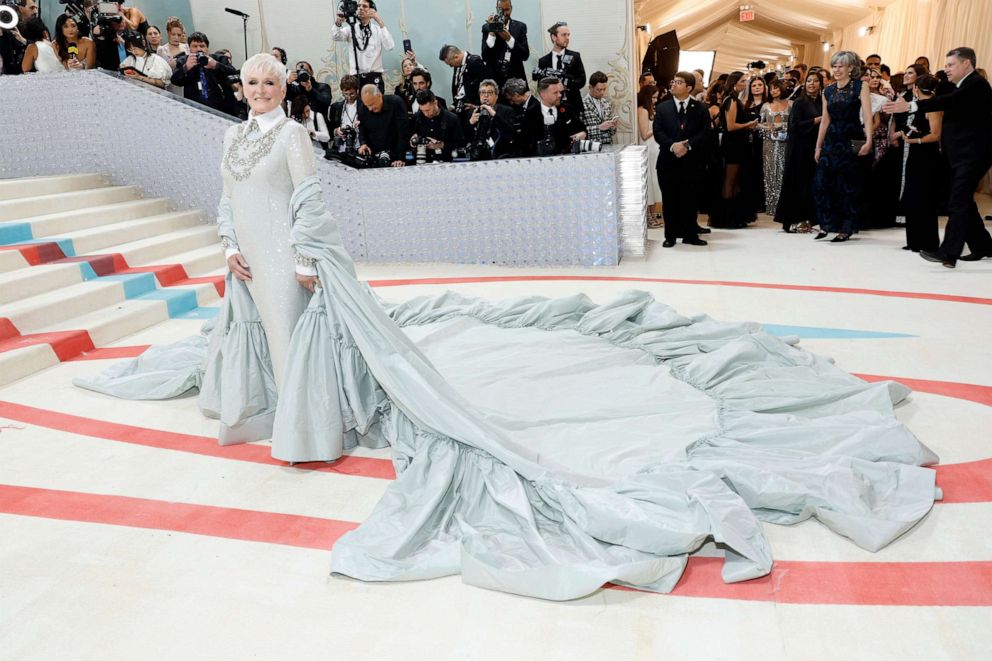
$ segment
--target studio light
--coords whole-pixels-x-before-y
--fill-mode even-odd
[[[13,8],[9,6],[0,6],[0,29],[12,29],[16,27],[19,21],[19,17],[17,11]]]

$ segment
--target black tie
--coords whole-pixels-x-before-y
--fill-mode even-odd
[[[553,118],[554,116],[554,110],[553,108],[549,108],[548,111],[549,116]]]
[[[555,55],[556,60],[555,69],[557,70],[561,70],[562,68],[562,57],[559,53]]]
[[[680,123],[684,124],[685,116],[685,107],[683,103],[679,101],[678,106],[678,114],[680,121]]]

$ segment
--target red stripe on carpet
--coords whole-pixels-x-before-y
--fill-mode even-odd
[[[992,502],[992,458],[977,461],[933,466],[937,473],[936,483],[943,491],[943,503],[969,503]]]
[[[112,359],[132,358],[140,355],[150,347],[150,345],[138,345],[134,346],[114,347],[99,348],[84,352],[77,356],[67,359],[66,362]]]
[[[11,339],[20,337],[20,333],[14,324],[7,318],[0,317],[0,341],[10,340]]]
[[[134,273],[153,273],[161,286],[171,286],[189,277],[184,268],[181,264],[167,264],[165,265],[152,265],[137,267],[127,267],[126,265],[117,272],[121,274]]]
[[[917,379],[898,377],[858,374],[853,375],[866,381],[875,382],[889,380],[898,382],[916,391],[970,401],[992,407],[992,387],[988,386],[971,384]]]
[[[329,549],[340,536],[356,527],[356,523],[303,516],[160,501],[128,497],[0,485],[0,511],[8,514],[180,532],[314,549]]]
[[[97,420],[8,402],[0,401],[0,417],[46,428],[97,438],[212,457],[284,467],[288,465],[271,457],[269,445],[247,444],[220,447],[216,438],[170,432]],[[295,465],[293,469],[384,479],[395,479],[395,471],[390,460],[345,455],[331,464],[320,462]]]
[[[723,558],[690,557],[684,575],[671,594],[675,596],[713,598],[798,604],[863,605],[892,606],[992,606],[992,562],[839,562],[776,561],[770,575],[742,583],[726,584],[721,577]],[[627,587],[609,585],[610,590],[634,590]]]
[[[53,263],[88,263],[96,275],[101,277],[113,274],[118,268],[118,260],[121,255],[113,254],[101,254],[99,255],[93,255],[70,257],[58,260]]]
[[[369,280],[368,284],[373,287],[389,287],[419,285],[442,285],[511,282],[560,281],[644,282],[754,288],[801,291],[852,294],[918,299],[988,305],[992,305],[992,298],[986,298],[930,293],[908,292],[866,289],[731,281],[721,281],[613,276],[536,275],[532,276],[497,276],[475,277],[423,278],[377,280]]]
[[[0,353],[34,345],[49,344],[60,361],[64,361],[84,351],[92,350],[94,345],[87,331],[63,331],[47,333],[31,334],[16,337],[6,340],[0,341]]]
[[[676,596],[803,604],[910,606],[992,606],[992,561],[902,563],[777,561],[769,576],[741,583],[725,584],[721,577],[723,558],[691,557],[685,573],[671,595]],[[358,526],[356,522],[119,496],[0,485],[0,512],[15,515],[170,531],[320,550],[330,548],[342,535]],[[608,584],[611,589],[630,591],[634,589]]]

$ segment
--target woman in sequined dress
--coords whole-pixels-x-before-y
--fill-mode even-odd
[[[823,94],[823,112],[814,157],[818,165],[814,190],[814,195],[819,215],[820,232],[815,236],[816,241],[825,238],[831,233],[837,234],[830,242],[837,243],[846,242],[856,230],[862,202],[862,173],[856,158],[870,155],[873,149],[871,102],[868,88],[860,79],[860,61],[856,53],[841,50],[830,59],[834,81]]]
[[[784,95],[785,91],[783,83],[779,80],[774,80],[768,85],[771,101],[763,106],[760,114],[762,138],[764,186],[766,213],[771,216],[775,216],[777,205],[781,194],[785,163],[786,144],[791,103]]]

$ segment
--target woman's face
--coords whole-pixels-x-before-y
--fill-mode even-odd
[[[310,106],[305,106],[302,112],[302,116],[304,120],[308,120],[310,118],[311,112]]]
[[[751,94],[754,96],[763,96],[765,92],[765,86],[764,81],[759,78],[756,78],[751,82],[750,87]]]
[[[820,92],[820,80],[818,76],[814,75],[809,75],[806,80],[804,87],[807,94],[811,96],[814,96]]]
[[[161,43],[161,34],[157,28],[153,27],[149,27],[146,33],[146,38],[149,46],[154,49],[158,47]]]
[[[178,27],[174,27],[169,30],[169,41],[170,45],[177,46],[182,43],[183,32],[182,28]]]
[[[271,74],[256,70],[249,72],[245,79],[244,94],[251,108],[255,114],[263,114],[271,111],[280,106],[286,95],[286,89],[281,84],[278,78]]]
[[[745,90],[747,85],[746,81],[743,77],[738,80],[735,86],[735,92],[739,93]]]
[[[842,61],[838,61],[831,67],[834,79],[845,79],[849,77],[853,66]]]
[[[63,35],[67,41],[73,41],[77,39],[79,34],[78,27],[75,21],[70,18],[63,23],[62,30]]]
[[[781,98],[782,94],[781,88],[777,86],[772,86],[770,89],[770,95],[772,99],[777,100]]]
[[[903,83],[906,87],[907,86],[915,84],[917,77],[915,70],[910,68],[904,72]]]
[[[873,91],[878,91],[881,87],[881,78],[877,73],[871,73],[869,79],[869,89]]]
[[[412,60],[407,59],[403,61],[402,66],[402,75],[405,77],[409,77],[414,69],[415,68]]]
[[[659,92],[655,92],[652,96],[651,101],[652,107],[656,106],[658,102],[660,94]]]

